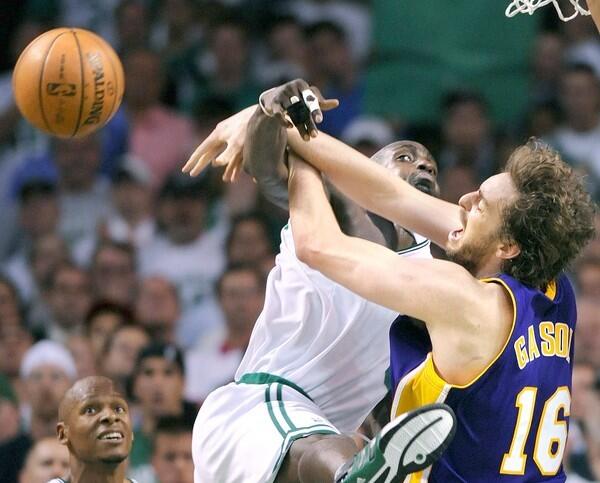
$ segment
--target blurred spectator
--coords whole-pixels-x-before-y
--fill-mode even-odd
[[[207,184],[205,179],[191,178],[175,173],[167,181],[160,192],[157,209],[157,219],[159,231],[155,239],[139,251],[140,272],[143,276],[154,275],[162,276],[177,286],[182,310],[181,322],[177,329],[177,339],[181,347],[188,347],[194,344],[198,337],[209,328],[217,326],[222,323],[221,315],[214,298],[213,287],[225,264],[223,249],[224,231],[223,226],[217,226],[209,230],[206,230],[208,201]]]
[[[581,296],[586,296],[600,300],[600,257],[589,256],[581,258],[577,265],[576,279],[577,283],[578,293]]]
[[[594,443],[586,436],[586,424],[591,416],[597,418],[596,412],[599,407],[597,403],[599,400],[596,371],[592,365],[585,361],[576,363],[573,368],[572,391],[572,402],[570,410],[570,432],[564,462],[567,475],[567,481],[580,481],[584,482],[595,480],[593,471],[590,465],[589,443]]]
[[[148,47],[150,38],[151,22],[151,13],[148,6],[148,3],[142,0],[120,0],[118,5],[115,10],[115,16],[116,38],[115,45],[117,50],[121,56],[126,56],[128,52]]]
[[[20,187],[19,194],[19,222],[23,235],[20,240],[19,249],[7,262],[3,271],[12,279],[17,286],[21,296],[25,302],[29,303],[38,292],[30,264],[32,246],[43,237],[54,234],[57,228],[59,219],[59,208],[56,187],[51,183],[42,179],[32,179]]]
[[[556,129],[559,123],[559,108],[553,103],[542,103],[533,106],[529,111],[525,122],[525,134],[524,138],[535,137],[547,139]]]
[[[109,186],[107,180],[99,176],[99,172],[101,157],[101,148],[100,137],[97,133],[85,137],[65,140],[54,138],[52,142],[54,158],[58,174],[59,197],[61,210],[60,215],[60,232],[73,251],[76,263],[86,264],[89,260],[99,221],[107,215],[109,208]],[[75,246],[81,243],[87,243],[89,247],[86,253],[80,248],[78,253]]]
[[[11,385],[9,379],[0,373],[0,445],[5,442],[12,439],[18,435],[20,428],[20,422],[18,406],[18,400],[16,394]]]
[[[596,235],[594,239],[586,246],[584,250],[583,257],[587,257],[600,258],[600,211],[598,211],[595,216],[595,230]]]
[[[234,114],[235,110],[230,100],[218,96],[216,97],[207,97],[203,99],[194,106],[194,111],[195,131],[198,142],[202,142],[213,130],[219,122]],[[205,174],[210,175],[210,173]]]
[[[441,173],[440,180],[441,196],[443,199],[452,203],[457,203],[463,194],[477,191],[480,184],[479,179],[471,166],[461,165],[457,165],[447,169]]]
[[[198,5],[194,0],[164,0],[160,5],[160,9],[157,14],[158,22],[154,29],[153,36],[154,43],[158,44],[161,55],[168,60],[186,55],[189,50],[193,50],[201,40],[204,34],[204,29],[202,23],[202,18],[197,15]]]
[[[23,469],[20,473],[18,483],[46,483],[54,478],[65,477],[69,471],[69,453],[67,447],[58,442],[57,437],[43,437],[33,445],[27,455]]]
[[[77,372],[77,379],[97,375],[96,362],[92,348],[91,340],[86,336],[81,334],[75,334],[68,337],[65,345],[75,360]]]
[[[26,455],[33,443],[44,437],[55,437],[58,414],[58,409],[61,399],[76,377],[76,369],[74,360],[67,350],[59,344],[51,341],[41,341],[30,348],[23,358],[20,369],[20,375],[24,383],[26,403],[22,404],[23,417],[25,425],[24,432],[0,446],[0,481],[17,481],[19,472],[23,465]]]
[[[250,265],[234,265],[226,270],[217,284],[217,292],[220,304],[225,317],[225,327],[216,329],[205,336],[195,348],[187,353],[186,358],[187,375],[186,384],[186,395],[189,400],[200,402],[214,389],[233,380],[236,371],[247,347],[254,325],[263,307],[265,291],[265,278],[259,269]]]
[[[203,60],[203,69],[204,79],[199,85],[197,96],[198,102],[207,97],[218,96],[229,100],[236,111],[255,103],[256,103],[261,90],[251,75],[249,51],[250,41],[246,27],[239,19],[232,16],[219,19],[211,25],[208,37],[208,50]]]
[[[48,339],[65,344],[68,336],[81,333],[83,329],[83,324],[91,303],[91,290],[89,276],[85,271],[72,264],[65,263],[54,271],[47,297],[51,318],[45,327]]]
[[[160,98],[164,83],[164,74],[159,55],[151,50],[142,49],[130,52],[123,60],[127,87],[124,100],[129,126],[129,153],[144,161],[152,176],[153,187],[160,186],[169,173],[179,168],[195,147],[192,122],[161,103]],[[168,132],[168,143],[164,138]]]
[[[578,16],[568,22],[561,23],[561,31],[566,45],[565,56],[566,60],[571,63],[583,63],[591,66],[598,77],[600,74],[600,43],[598,39],[598,32],[591,18],[584,16]]]
[[[8,325],[10,321],[16,324],[21,323],[21,319],[22,311],[20,295],[16,287],[10,279],[0,276],[0,327]]]
[[[537,36],[532,54],[532,68],[533,80],[531,90],[531,105],[538,105],[557,101],[560,78],[562,72],[564,45],[563,39],[558,33],[552,32],[542,32]]]
[[[310,26],[306,29],[305,33],[308,44],[308,56],[307,73],[310,83],[319,87],[326,98],[336,98],[341,102],[339,107],[327,113],[319,129],[334,136],[339,137],[352,120],[364,112],[365,82],[353,60],[346,34],[338,24],[327,21],[321,21]]]
[[[371,116],[361,116],[352,121],[344,130],[341,135],[341,140],[353,147],[366,156],[370,157],[382,148],[395,140],[395,135],[394,131],[388,122],[380,118]]]
[[[134,426],[134,442],[130,458],[133,469],[142,465],[149,465],[152,457],[152,439],[159,419],[168,416],[179,417],[191,428],[197,414],[197,407],[185,401],[183,395],[185,371],[181,352],[173,345],[158,343],[151,343],[140,351],[136,363],[132,386],[135,399],[140,404],[141,418]]]
[[[548,139],[551,144],[562,153],[565,159],[585,169],[596,177],[600,176],[600,83],[592,68],[583,64],[576,64],[567,67],[561,79],[560,102],[565,117],[563,123]]]
[[[265,258],[272,258],[274,251],[269,235],[269,220],[259,212],[253,212],[239,215],[232,220],[229,234],[226,241],[226,245],[227,261],[229,265],[244,263],[247,264],[258,264]]]
[[[152,183],[151,174],[142,161],[131,156],[124,156],[114,177],[111,193],[112,205],[113,210],[103,222],[101,230],[104,231],[106,237],[114,241],[129,243],[138,248],[148,242],[154,234],[155,224],[152,210],[153,194],[151,189]]]
[[[25,354],[29,349],[33,343],[32,335],[18,319],[16,323],[11,323],[5,319],[1,319],[0,328],[0,373],[8,378],[12,387],[18,395],[20,400],[25,391],[19,374],[22,360]]]
[[[194,468],[192,456],[192,427],[187,423],[180,419],[172,418],[160,418],[157,423],[153,440],[152,463],[157,483],[193,483],[194,479]]]
[[[34,128],[21,117],[15,104],[12,87],[12,69],[0,73],[0,157],[10,151],[16,161],[22,154],[34,152],[46,147],[46,136]],[[36,21],[27,20],[20,23],[12,34],[12,39],[7,49],[12,61],[15,65],[19,55],[32,40],[45,31],[47,27]]]
[[[575,339],[575,357],[577,361],[587,361],[591,363],[597,371],[600,370],[600,300],[594,297],[579,297],[577,301],[577,333]]]
[[[498,169],[497,149],[493,134],[487,106],[485,102],[476,92],[456,91],[448,94],[444,100],[442,125],[443,143],[438,162],[444,170],[459,166],[465,166],[472,170],[478,180],[482,180],[494,174]]]
[[[303,24],[309,24],[321,21],[329,21],[335,23],[341,27],[348,39],[353,59],[358,62],[365,60],[370,53],[371,44],[371,27],[372,21],[369,6],[366,2],[347,0],[295,0],[286,2],[289,9]]]
[[[134,319],[132,313],[128,308],[106,301],[97,301],[90,309],[85,319],[85,334],[89,338],[91,345],[91,352],[94,358],[95,363],[99,365],[106,346],[107,340],[116,329],[121,326],[133,323]]]
[[[48,295],[51,291],[51,287],[55,271],[61,266],[69,263],[70,257],[69,250],[63,239],[57,234],[48,234],[35,241],[31,249],[31,253],[28,262],[28,269],[32,277],[33,290],[29,302],[28,312],[29,326],[37,330],[44,331],[51,317],[48,299]]]
[[[269,86],[274,86],[296,78],[305,78],[305,68],[307,49],[302,26],[295,17],[291,16],[280,16],[273,19],[266,34],[265,51],[257,69],[257,76],[262,85]]]
[[[114,382],[115,386],[121,394],[127,394],[127,389],[129,380],[133,373],[135,367],[136,359],[140,350],[150,342],[150,338],[146,331],[141,327],[137,325],[125,324],[115,328],[108,338],[105,345],[103,355],[100,360],[102,365],[99,368],[101,374],[109,378]]]
[[[135,248],[127,242],[104,241],[97,247],[93,256],[90,272],[94,297],[98,300],[103,300],[126,306],[132,304],[136,286],[136,259]]]
[[[149,276],[139,282],[135,303],[135,307],[136,321],[146,329],[150,335],[152,340],[156,342],[171,344],[175,343],[176,335],[175,331],[177,321],[180,315],[180,309],[179,300],[176,287],[170,283],[167,279],[157,276]]]

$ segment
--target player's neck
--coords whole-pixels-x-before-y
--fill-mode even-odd
[[[120,463],[108,464],[99,462],[94,464],[80,462],[71,455],[71,475],[69,479],[69,483],[125,483],[126,460]]]
[[[481,279],[495,276],[502,271],[502,263],[500,259],[495,256],[491,256],[486,260],[482,261],[482,263],[476,268],[475,273],[472,273],[473,276],[479,279]]]

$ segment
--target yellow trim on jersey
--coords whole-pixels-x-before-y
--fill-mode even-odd
[[[555,300],[557,289],[556,282],[557,281],[553,280],[548,283],[545,293],[546,297],[553,301]]]
[[[448,391],[449,385],[442,380],[437,374],[434,367],[431,353],[429,353],[424,361],[414,370],[409,373],[399,382],[393,404],[392,417],[396,417],[415,408],[428,404],[443,401]]]

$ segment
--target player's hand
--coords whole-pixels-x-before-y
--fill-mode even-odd
[[[205,140],[196,148],[182,169],[183,173],[188,173],[193,177],[197,176],[207,167],[211,164],[218,166],[226,166],[222,180],[229,182],[235,181],[242,166],[243,156],[243,147],[248,121],[258,106],[252,106],[220,122]]]
[[[338,99],[325,99],[317,87],[311,86],[305,81],[301,79],[296,79],[287,83],[264,92],[260,98],[261,106],[266,113],[275,117],[286,127],[290,128],[295,125],[302,138],[307,141],[312,137],[316,137],[318,133],[317,126],[323,119],[323,112],[336,108],[339,104]],[[292,115],[295,111],[296,116]]]

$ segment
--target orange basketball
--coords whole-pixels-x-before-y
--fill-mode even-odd
[[[12,81],[16,103],[23,116],[32,124],[43,131],[59,137],[79,137],[87,135],[103,126],[116,112],[121,102],[124,90],[124,74],[120,60],[109,44],[96,34],[86,30],[75,28],[57,28],[44,33],[32,41],[21,54],[14,69]]]

